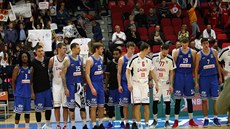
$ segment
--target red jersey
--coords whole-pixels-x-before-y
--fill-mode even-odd
[[[229,10],[227,9],[222,9],[221,18],[222,16],[222,23],[226,23],[228,20],[228,14]]]
[[[211,16],[211,25],[214,26],[217,24],[218,24],[218,12],[214,12],[216,13],[212,13]]]

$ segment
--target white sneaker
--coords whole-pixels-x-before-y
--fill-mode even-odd
[[[143,129],[143,127],[140,123],[140,125],[138,125],[138,129]]]

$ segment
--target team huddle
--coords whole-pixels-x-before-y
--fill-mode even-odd
[[[104,48],[102,43],[94,43],[92,50],[93,54],[88,57],[85,64],[80,54],[80,47],[78,43],[71,43],[70,47],[71,53],[67,56],[65,44],[61,43],[57,45],[58,54],[48,59],[44,55],[43,47],[38,45],[35,50],[37,57],[30,63],[30,55],[26,52],[22,52],[19,56],[19,65],[15,67],[13,72],[12,83],[15,99],[14,107],[15,113],[15,129],[19,128],[18,127],[21,112],[25,114],[26,129],[28,129],[29,125],[31,106],[31,98],[34,99],[37,128],[41,129],[42,112],[45,110],[46,128],[51,128],[50,122],[51,116],[51,109],[54,109],[54,114],[56,119],[57,129],[61,129],[60,120],[60,108],[63,107],[63,118],[64,124],[63,129],[67,129],[68,117],[71,122],[72,129],[76,129],[75,122],[75,107],[80,108],[80,113],[83,124],[83,129],[88,129],[86,122],[86,111],[85,106],[90,106],[89,111],[93,129],[114,128],[112,118],[115,116],[113,107],[119,105],[121,118],[120,128],[123,129],[146,129],[155,128],[158,123],[157,119],[158,105],[163,95],[163,101],[166,105],[165,110],[165,128],[171,128],[169,121],[170,115],[170,108],[171,94],[174,94],[175,102],[175,119],[172,128],[176,128],[179,126],[178,120],[180,109],[180,103],[182,98],[186,98],[188,106],[189,126],[196,127],[198,126],[193,119],[193,110],[192,99],[195,95],[195,89],[199,90],[200,97],[202,100],[202,107],[204,118],[203,127],[208,127],[209,123],[208,114],[208,99],[213,98],[214,115],[213,124],[220,127],[221,125],[217,117],[216,102],[219,95],[219,86],[222,82],[222,72],[225,79],[230,75],[230,57],[230,51],[229,47],[222,50],[220,54],[215,50],[209,47],[208,39],[204,38],[201,41],[203,49],[198,52],[190,48],[188,38],[181,41],[182,45],[180,48],[173,50],[172,55],[169,55],[169,44],[163,44],[159,53],[150,54],[150,47],[147,43],[143,42],[140,47],[140,52],[134,55],[134,51],[136,46],[133,42],[126,43],[126,54],[121,55],[122,51],[118,48],[113,49],[113,60],[108,63],[104,73],[103,60],[102,56]],[[108,105],[108,111],[109,121],[108,125],[104,127],[103,123],[105,102]],[[149,124],[150,111],[149,110],[150,103],[152,103],[153,123]],[[143,106],[144,112],[144,125],[141,124],[141,106]],[[153,102],[150,102],[150,90],[153,90]],[[132,113],[132,125],[129,124],[129,112]],[[105,101],[105,94],[108,94],[108,102]],[[224,68],[220,67],[223,61],[225,62]],[[129,106],[132,106],[132,111],[129,111]],[[98,116],[98,124],[95,122]],[[50,80],[52,83],[52,88],[50,85]]]

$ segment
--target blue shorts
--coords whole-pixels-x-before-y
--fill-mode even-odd
[[[92,84],[94,87],[97,93],[97,96],[92,95],[92,93],[90,87],[88,86],[86,90],[86,101],[88,106],[94,107],[97,106],[95,107],[100,106],[104,106],[105,101],[104,96],[104,86],[103,82],[92,82]]]
[[[122,86],[123,92],[119,94],[119,105],[124,106],[126,106],[130,104],[131,100],[131,95],[129,89],[128,91],[127,81],[122,81],[121,84],[122,82]]]
[[[189,98],[193,98],[195,94],[194,87],[194,82],[193,78],[192,73],[184,74],[185,73],[180,73],[176,72],[175,74],[174,83],[174,95],[175,99],[181,99],[182,97]]]
[[[17,96],[15,96],[14,101],[14,112],[16,113],[20,113],[18,114],[24,113],[29,114],[31,110],[31,98],[25,98]]]
[[[76,107],[75,100],[75,99],[76,85],[74,84],[67,84],[67,85],[69,92],[69,97],[67,97],[67,102],[68,108],[72,109]]]
[[[114,89],[116,90],[109,90],[109,94],[108,105],[110,106],[114,106],[118,104],[119,102],[119,94],[118,89]]]
[[[212,76],[200,76],[199,81],[199,86],[200,98],[204,100],[209,98],[216,99],[218,98],[219,94],[218,76],[216,75]]]
[[[35,94],[35,101],[34,99],[35,107],[35,111],[37,112],[41,112],[45,110],[51,110],[53,107],[53,98],[51,89],[47,89],[49,90],[46,90],[42,92],[40,92]]]

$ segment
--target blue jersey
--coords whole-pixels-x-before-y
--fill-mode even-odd
[[[121,76],[122,81],[127,81],[126,74],[126,68],[129,60],[125,54],[123,57],[123,63],[122,67]]]
[[[15,96],[26,98],[30,98],[31,96],[30,78],[30,69],[28,68],[24,69],[26,68],[20,67],[19,72],[17,77],[16,82],[15,88],[14,95]]]
[[[209,54],[207,55],[204,54],[203,50],[200,51],[200,57],[201,55],[200,59],[199,72],[200,77],[201,76],[208,76],[217,75],[217,70],[216,59],[212,49],[209,49]]]
[[[179,48],[179,51],[176,63],[177,69],[176,67],[176,72],[183,73],[192,73],[193,68],[192,65],[193,61],[191,48],[189,48],[189,50],[186,54],[182,52],[182,50],[183,49]]]
[[[100,56],[98,60],[94,58],[96,57],[92,56],[91,57],[93,60],[93,64],[90,70],[90,78],[92,82],[103,82],[103,64],[102,59]]]
[[[67,70],[66,76],[66,80],[67,84],[77,83],[81,83],[83,82],[82,71],[82,62],[80,56],[78,56],[78,60],[74,60],[69,54],[70,65]]]

